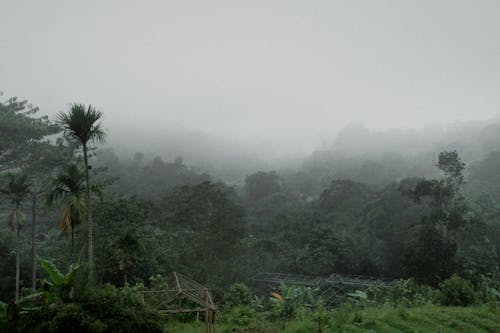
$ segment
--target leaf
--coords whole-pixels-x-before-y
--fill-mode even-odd
[[[34,300],[40,299],[41,296],[44,296],[44,293],[42,292],[36,292],[21,298],[20,299],[18,302],[20,304],[26,302],[30,302]]]
[[[62,215],[59,224],[60,229],[67,233],[72,231],[72,227],[71,212],[71,208],[69,205],[65,205],[62,209]]]
[[[274,292],[271,292],[272,297],[277,300],[283,303],[284,301],[284,300],[283,296],[278,293]]]
[[[17,214],[17,221],[19,225],[20,226],[24,225],[26,222],[26,215],[20,211],[18,209],[16,216]]]
[[[76,278],[76,275],[79,269],[80,269],[80,265],[78,264],[71,264],[69,268],[69,271],[67,275],[66,273],[65,279],[65,283],[71,286]]]
[[[493,288],[489,288],[489,290],[495,297],[500,299],[500,291],[496,290],[498,289]]]
[[[65,277],[57,268],[51,261],[40,259],[40,262],[42,266],[46,271],[50,278],[52,283],[57,286],[63,285],[65,281]]]

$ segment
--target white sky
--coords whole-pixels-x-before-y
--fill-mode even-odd
[[[362,121],[370,128],[419,127],[427,123],[490,118],[500,113],[500,1],[467,0],[317,1],[230,0],[226,1],[142,1],[108,0],[76,1],[0,0],[0,89],[6,98],[13,95],[28,99],[48,114],[63,110],[72,102],[92,103],[105,112],[105,125],[115,139],[134,132],[137,138],[178,128],[212,134],[238,141],[258,139],[291,149],[306,150],[332,138],[335,131],[352,121]]]

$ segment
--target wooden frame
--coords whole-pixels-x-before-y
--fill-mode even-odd
[[[156,305],[160,313],[170,314],[191,313],[205,313],[205,321],[206,333],[215,333],[216,315],[216,307],[208,288],[200,284],[177,272],[173,272],[167,279],[168,289],[160,290],[152,290],[140,291],[141,301],[144,304],[148,303],[148,297],[155,296],[159,296],[163,298],[161,302]],[[182,299],[186,299],[200,306],[196,308],[183,308],[182,303]]]

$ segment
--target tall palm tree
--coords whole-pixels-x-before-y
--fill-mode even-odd
[[[71,234],[70,247],[70,264],[73,263],[74,249],[74,234],[76,226],[80,224],[82,219],[83,214],[86,207],[85,195],[86,191],[86,179],[85,170],[79,165],[75,163],[69,163],[64,165],[60,173],[51,180],[49,191],[47,197],[47,205],[52,206],[57,202],[62,201],[61,218],[59,222],[59,226],[62,231]]]
[[[102,142],[105,138],[105,132],[100,121],[103,115],[102,113],[91,106],[86,107],[84,104],[76,104],[75,102],[67,113],[62,112],[58,114],[58,122],[64,129],[67,133],[78,140],[82,146],[85,167],[86,185],[86,193],[85,198],[87,209],[88,243],[88,259],[91,272],[93,272],[94,261],[93,258],[93,233],[92,210],[90,200],[90,183],[89,176],[88,153],[88,142]]]
[[[0,192],[6,195],[14,206],[10,211],[8,215],[8,224],[10,228],[16,231],[16,264],[15,301],[17,302],[19,299],[20,271],[20,259],[21,245],[20,232],[25,220],[24,214],[21,211],[21,202],[29,195],[31,186],[28,182],[28,178],[26,174],[22,173],[10,173],[6,175],[7,179],[7,183],[5,188],[0,189]]]

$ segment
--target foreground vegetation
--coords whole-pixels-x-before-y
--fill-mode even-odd
[[[412,280],[401,280],[392,285],[375,284],[366,290],[349,293],[343,301],[334,307],[326,308],[317,290],[309,287],[288,286],[282,283],[279,289],[271,293],[269,297],[257,297],[245,284],[237,283],[230,287],[219,304],[217,328],[219,332],[415,332],[500,332],[500,295],[494,282],[484,278],[477,286],[457,276],[441,282],[437,289],[419,284]],[[189,314],[161,315],[156,311],[154,302],[142,304],[138,291],[143,290],[143,285],[127,286],[119,289],[109,284],[97,289],[87,278],[89,272],[86,267],[72,266],[67,274],[61,273],[51,262],[42,260],[42,264],[50,278],[37,293],[29,293],[16,303],[0,304],[0,331],[11,332],[55,333],[70,332],[93,333],[127,332],[134,331],[146,333],[179,332],[204,332],[204,314]],[[165,286],[165,280],[156,276],[156,287]]]
[[[467,333],[471,332],[486,333],[500,332],[500,312],[498,308],[485,306],[477,307],[448,307],[432,305],[411,308],[386,306],[382,307],[372,307],[355,311],[349,308],[341,308],[331,313],[326,323],[320,327],[314,318],[308,318],[279,323],[267,322],[261,322],[249,328],[241,329],[235,329],[231,324],[221,323],[218,328],[220,332],[280,332],[299,333],[318,332],[361,333],[426,333],[430,332],[451,333]],[[173,323],[166,326],[166,332],[191,333],[204,333],[204,326],[199,323]]]

